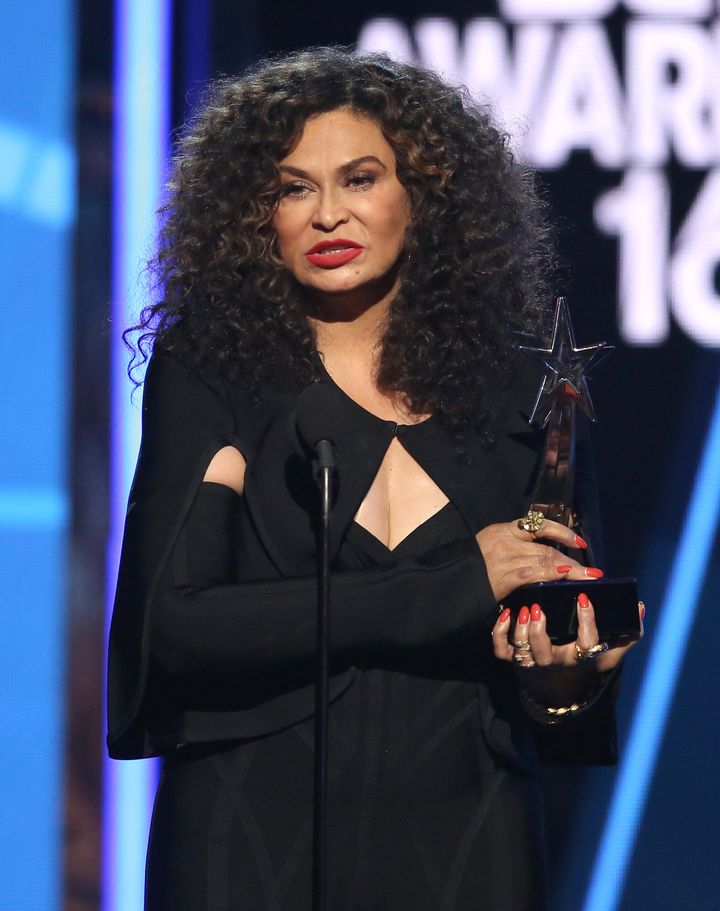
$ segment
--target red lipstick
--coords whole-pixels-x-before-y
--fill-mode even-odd
[[[305,257],[311,263],[322,268],[335,268],[350,262],[360,255],[364,248],[356,242],[341,238],[323,241],[315,245],[306,252]]]

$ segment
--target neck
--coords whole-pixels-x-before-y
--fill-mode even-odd
[[[382,294],[354,293],[323,296],[310,301],[308,319],[315,333],[318,350],[327,355],[332,352],[357,354],[375,352],[381,343],[391,302],[397,290],[396,283]]]

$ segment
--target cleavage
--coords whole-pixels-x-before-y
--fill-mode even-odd
[[[392,551],[409,535],[446,505],[449,499],[395,437],[391,441],[380,466],[354,518],[355,522],[361,526]]]

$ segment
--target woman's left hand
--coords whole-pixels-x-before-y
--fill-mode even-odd
[[[511,641],[507,641],[512,620],[509,609],[502,611],[492,631],[494,654],[501,660],[515,663],[520,667],[591,667],[600,673],[612,670],[637,640],[602,650],[592,604],[587,595],[583,593],[578,598],[578,636],[575,642],[554,646],[546,632],[546,617],[539,604],[523,607],[519,610]],[[639,601],[638,608],[640,619],[640,639],[643,634],[644,605]]]

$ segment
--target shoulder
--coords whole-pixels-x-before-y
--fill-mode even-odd
[[[223,387],[219,377],[209,368],[190,365],[177,355],[164,349],[155,349],[152,354],[147,366],[144,384],[144,405],[160,397],[164,399],[180,398],[189,394],[193,396],[213,395],[219,399],[224,399]]]
[[[211,364],[195,365],[166,350],[155,350],[148,364],[143,393],[143,434],[167,431],[171,437],[180,435],[189,441],[193,438],[221,437],[246,452],[254,450],[267,433],[269,427],[279,420],[285,423],[288,411],[293,409],[297,395],[280,394],[269,391],[259,400],[254,400],[240,385],[228,383]]]
[[[155,350],[148,363],[143,390],[143,422],[147,419],[164,421],[182,417],[188,421],[199,428],[212,424],[234,422],[238,415],[246,421],[254,410],[250,402],[245,400],[240,390],[230,387],[211,364],[192,364],[174,353],[163,350]]]
[[[136,486],[161,486],[167,481],[176,480],[204,456],[206,449],[218,448],[235,437],[235,417],[221,390],[209,379],[173,355],[156,349],[149,362],[146,371],[142,400],[142,435],[139,460],[136,475]]]
[[[497,416],[494,428],[494,437],[497,442],[508,436],[512,437],[532,431],[529,421],[542,379],[542,371],[538,366],[519,355],[514,354],[509,380],[497,391]]]

